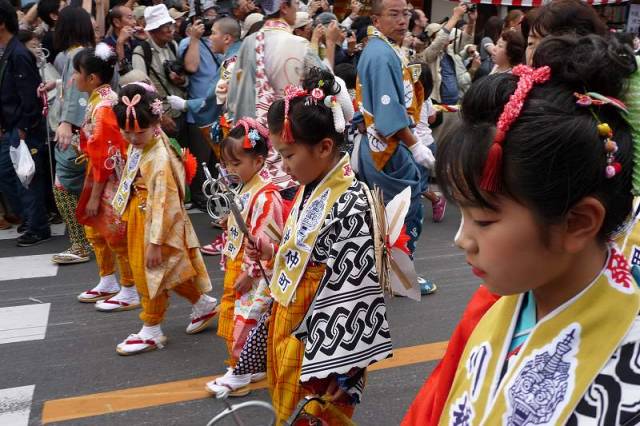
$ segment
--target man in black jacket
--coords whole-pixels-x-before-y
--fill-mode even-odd
[[[46,133],[42,113],[42,107],[36,92],[41,81],[34,56],[15,36],[18,31],[18,22],[15,8],[6,0],[0,0],[0,190],[6,197],[14,213],[22,217],[24,233],[17,240],[18,246],[32,246],[50,238],[50,231],[45,208],[45,188],[44,163],[47,154],[45,145]],[[35,174],[28,188],[23,187],[14,170],[9,154],[11,145],[16,148],[23,139],[29,148],[35,165]]]

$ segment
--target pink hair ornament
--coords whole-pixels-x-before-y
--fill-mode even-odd
[[[245,131],[245,135],[243,143],[243,149],[251,149],[255,146],[255,142],[252,143],[251,134],[252,130],[256,130],[259,135],[267,141],[269,134],[267,129],[256,120],[249,117],[239,119],[236,123],[236,127],[242,126]]]
[[[140,129],[138,122],[136,113],[135,106],[140,102],[141,98],[140,94],[136,94],[131,100],[126,96],[122,96],[121,100],[123,104],[127,106],[126,112],[125,131],[131,131],[130,122],[130,117],[133,117],[134,126],[133,130],[137,132],[141,130]]]
[[[285,96],[284,97],[285,110],[284,111],[284,124],[282,134],[283,141],[288,144],[292,144],[296,141],[293,136],[291,125],[289,117],[289,112],[290,102],[294,99],[299,97],[303,97],[308,95],[307,91],[301,88],[292,85],[288,85],[284,91]]]
[[[545,66],[538,68],[534,68],[524,65],[519,65],[513,68],[512,73],[521,78],[519,78],[515,92],[511,95],[502,112],[499,118],[496,126],[497,130],[487,156],[480,184],[481,189],[488,192],[496,192],[500,190],[501,184],[502,163],[503,157],[503,145],[507,133],[512,125],[517,119],[522,111],[523,105],[534,85],[543,83],[549,80],[551,76],[551,71],[549,67]]]

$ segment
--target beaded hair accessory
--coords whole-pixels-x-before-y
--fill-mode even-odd
[[[615,154],[618,150],[617,144],[613,139],[613,132],[608,123],[603,123],[599,118],[591,106],[598,106],[611,105],[626,113],[628,112],[625,104],[616,98],[604,96],[595,92],[588,92],[585,94],[573,93],[577,99],[576,104],[580,106],[590,108],[592,114],[598,124],[597,127],[598,133],[604,140],[604,145],[607,165],[605,168],[605,176],[609,179],[614,177],[621,171],[622,167],[620,163],[616,161]]]
[[[502,112],[496,125],[497,130],[487,156],[480,184],[481,189],[488,192],[496,192],[500,190],[503,152],[502,146],[505,140],[507,133],[512,125],[517,119],[530,92],[534,85],[543,83],[549,80],[551,76],[551,71],[549,67],[545,66],[538,68],[534,68],[524,65],[519,65],[513,68],[512,73],[521,78],[519,78],[515,92],[511,95]]]
[[[130,117],[132,117],[134,125],[133,130],[139,133],[140,129],[138,122],[135,107],[141,100],[140,94],[136,94],[131,100],[128,96],[122,96],[121,100],[123,104],[127,107],[126,112],[125,130],[130,132],[132,130],[130,124]]]
[[[242,126],[245,131],[245,135],[243,143],[243,149],[250,149],[254,148],[256,144],[260,137],[261,137],[268,141],[268,130],[256,120],[249,117],[239,119],[236,123],[236,127]]]

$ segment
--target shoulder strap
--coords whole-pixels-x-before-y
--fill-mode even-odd
[[[152,57],[152,52],[150,44],[145,40],[142,40],[140,44],[142,48],[143,52],[143,58],[148,72],[151,69]]]
[[[170,95],[170,91],[168,89],[162,81],[156,70],[152,67],[152,50],[151,46],[147,41],[141,40],[140,45],[143,51],[143,57],[148,77],[152,73],[156,78],[167,95]],[[170,48],[175,54],[175,50],[174,42],[169,43]],[[140,53],[134,53],[139,54]]]
[[[218,69],[219,67],[220,69],[220,63],[218,59],[214,53],[213,53],[209,47],[206,42],[201,39],[200,40],[200,41],[211,55]],[[185,52],[186,54],[186,49]]]
[[[178,57],[177,50],[177,46],[175,41],[171,41],[168,45],[169,49],[171,50],[173,54],[176,58]]]

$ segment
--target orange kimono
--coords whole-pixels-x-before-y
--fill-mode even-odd
[[[117,260],[121,276],[121,283],[125,286],[133,286],[133,279],[128,260],[126,241],[126,225],[114,211],[111,202],[118,185],[128,143],[122,136],[112,106],[117,100],[117,94],[106,84],[94,90],[89,99],[86,111],[86,117],[80,135],[80,148],[88,163],[84,185],[76,211],[78,222],[84,225],[86,234],[94,250],[101,278],[115,273],[114,254]],[[95,184],[104,184],[98,214],[94,216],[87,216],[85,210]]]

